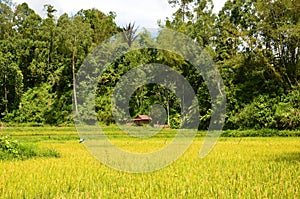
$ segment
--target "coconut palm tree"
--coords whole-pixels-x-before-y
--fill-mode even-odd
[[[135,23],[132,24],[130,23],[124,27],[123,28],[123,38],[127,43],[130,48],[132,44],[137,37],[138,35],[136,33],[138,29],[138,28],[135,27]]]

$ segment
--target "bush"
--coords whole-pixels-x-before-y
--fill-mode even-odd
[[[286,95],[271,98],[270,96],[266,95],[261,95],[255,98],[252,103],[246,104],[243,108],[239,109],[237,113],[230,115],[226,122],[230,128],[239,129],[268,129],[289,130],[293,130],[300,129],[300,86],[297,86],[290,92]]]
[[[268,128],[272,128],[276,126],[276,121],[274,120],[274,116],[276,108],[273,105],[277,103],[278,99],[275,98],[271,99],[267,96],[258,96],[252,103],[248,104],[235,115],[230,117],[229,121],[233,123],[234,126],[239,128],[240,129],[249,129],[253,128],[255,129]]]
[[[277,122],[277,128],[280,129],[300,129],[300,86],[296,87],[287,95],[282,96],[281,102],[276,105],[275,104],[276,109],[274,117]]]
[[[236,130],[227,130],[223,132],[222,132],[221,136],[224,137],[300,137],[300,131],[281,130],[271,129],[261,129],[259,130],[242,130],[244,131]]]
[[[21,101],[19,105],[19,109],[17,109],[10,113],[7,113],[3,120],[10,124],[16,123],[17,124],[22,124],[26,123],[31,125],[29,126],[42,126],[46,124],[55,125],[68,125],[73,122],[72,111],[72,92],[66,92],[64,96],[59,96],[55,93],[51,93],[52,86],[45,83],[40,86],[30,89],[22,95]]]
[[[49,94],[50,86],[46,84],[42,84],[40,87],[36,88],[30,89],[25,93],[23,95],[20,102],[18,111],[17,109],[12,113],[7,114],[5,118],[3,119],[7,122],[26,123],[34,123],[43,124],[45,121],[45,113],[53,103],[53,94]]]
[[[7,136],[4,136],[0,137],[0,160],[11,160],[15,159],[24,160],[29,158],[38,157],[59,157],[60,155],[55,150],[51,149],[43,149],[39,148],[34,145],[24,144],[22,144],[15,140],[13,140]]]

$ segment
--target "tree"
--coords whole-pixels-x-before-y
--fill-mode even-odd
[[[4,1],[0,1],[0,40],[6,39],[9,37],[13,36],[14,30],[13,32],[12,26],[13,28],[13,18],[12,3],[10,0],[6,0]]]
[[[74,100],[74,107],[76,112],[78,112],[77,96],[76,89],[76,72],[83,60],[87,55],[89,53],[90,49],[92,43],[91,38],[92,33],[91,32],[90,24],[84,22],[82,16],[75,16],[70,19],[66,13],[59,18],[58,22],[58,26],[60,34],[60,49],[65,56],[65,58],[71,61],[70,66],[72,73],[72,80]]]
[[[134,23],[132,24],[130,23],[124,27],[123,28],[123,38],[125,42],[126,40],[126,44],[127,43],[130,48],[133,42],[134,42],[138,35],[136,34],[138,29],[134,27],[136,26],[135,25]]]
[[[14,62],[12,54],[8,52],[4,52],[1,50],[5,49],[4,45],[0,42],[0,72],[1,70],[0,77],[0,111],[1,116],[5,115],[6,114],[10,111],[14,110],[17,106],[19,102],[22,93],[23,83],[22,84],[23,77],[21,72],[16,63]]]
[[[15,31],[13,28],[13,20],[12,1],[0,1],[0,72],[1,70],[0,77],[0,117],[1,117],[10,111],[16,108],[20,99],[22,92],[23,85],[22,83],[23,77],[21,72],[17,64],[15,56],[14,57],[15,52],[15,48],[14,41]]]
[[[41,32],[44,34],[40,36],[46,44],[47,42],[47,49],[45,53],[46,59],[47,71],[49,71],[49,75],[55,71],[57,69],[53,63],[54,54],[55,50],[57,47],[55,42],[57,34],[56,26],[55,21],[54,14],[57,10],[51,5],[48,5],[48,4],[44,6],[46,8],[47,12],[47,18],[43,20],[43,22],[41,26]]]
[[[17,6],[14,15],[14,25],[17,31],[14,38],[15,48],[16,53],[15,54],[16,59],[24,77],[24,90],[31,88],[38,85],[42,82],[46,80],[47,74],[47,70],[45,66],[46,60],[43,56],[46,49],[45,45],[41,38],[42,33],[40,28],[42,23],[42,18],[38,15],[31,9],[30,9],[26,3]]]
[[[118,32],[118,29],[116,24],[114,20],[116,16],[113,12],[111,12],[107,15],[106,15],[102,12],[94,8],[92,9],[85,10],[81,10],[75,15],[77,16],[81,16],[85,23],[89,23],[91,28],[93,31],[92,37],[93,39],[93,44],[98,45]]]
[[[258,15],[261,19],[258,26],[260,31],[261,45],[260,43],[262,49],[269,61],[274,67],[274,68],[280,75],[282,79],[282,83],[285,89],[288,90],[293,86],[296,86],[299,79],[299,55],[300,37],[299,30],[300,32],[299,16],[300,8],[296,1],[280,0],[275,1],[265,0],[261,0],[256,3],[256,8],[258,11]]]
[[[179,6],[178,10],[175,12],[173,16],[174,16],[176,21],[183,21],[181,22],[185,23],[190,20],[193,16],[193,13],[192,13],[190,8],[191,4],[194,0],[168,0],[169,4],[170,4],[174,7]]]

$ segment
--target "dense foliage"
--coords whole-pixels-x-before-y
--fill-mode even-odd
[[[225,128],[230,129],[264,128],[281,129],[300,129],[300,64],[299,60],[300,28],[299,18],[300,6],[297,0],[228,0],[221,11],[217,15],[212,12],[213,6],[212,0],[169,0],[170,5],[179,8],[171,17],[160,23],[160,27],[166,27],[184,33],[196,41],[211,54],[220,71],[227,91],[227,114]],[[124,28],[117,27],[114,21],[115,16],[112,12],[106,15],[97,9],[81,10],[73,16],[64,14],[57,18],[55,16],[56,9],[50,5],[45,5],[47,17],[43,18],[30,9],[27,4],[13,5],[10,0],[0,2],[0,120],[9,123],[24,123],[62,125],[72,124],[72,93],[77,93],[74,85],[76,74],[87,55],[98,45],[106,39],[119,32],[123,32],[129,47],[136,38],[136,28],[131,24]],[[115,61],[112,65],[108,66],[99,81],[99,85],[97,89],[96,112],[99,121],[106,124],[115,123],[111,111],[111,95],[116,84],[120,77],[130,69],[145,63],[157,63],[171,66],[182,74],[188,80],[195,91],[199,101],[200,123],[199,128],[204,130],[208,127],[211,114],[211,105],[208,91],[202,77],[191,64],[174,54],[155,49],[146,49],[126,54]],[[167,113],[166,123],[174,127],[180,127],[180,104],[173,93],[157,85],[146,85],[136,90],[130,101],[130,112],[133,117],[139,114],[149,114],[149,108],[154,104],[159,104],[165,108]],[[143,37],[145,42],[151,43],[151,36],[145,32]]]

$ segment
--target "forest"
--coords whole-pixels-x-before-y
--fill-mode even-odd
[[[184,34],[191,38],[210,54],[216,64],[225,85],[227,103],[226,108],[225,129],[267,129],[290,130],[300,129],[300,64],[299,60],[300,50],[300,4],[298,0],[228,0],[218,14],[213,13],[213,0],[169,0],[169,5],[178,8],[172,17],[157,22],[161,28],[167,28]],[[130,22],[124,27],[119,27],[115,21],[116,13],[112,12],[106,14],[95,8],[78,11],[75,15],[63,14],[57,18],[56,14],[57,10],[51,5],[43,5],[47,17],[41,17],[25,3],[16,5],[9,0],[0,0],[0,121],[6,125],[27,125],[40,126],[44,125],[59,126],[68,126],[73,125],[73,108],[72,97],[76,75],[86,57],[99,45],[106,40],[119,33],[124,34],[129,47],[136,38],[138,24]],[[200,123],[198,128],[204,130],[208,128],[212,112],[208,89],[202,77],[189,62],[171,53],[149,48],[129,53],[119,58],[106,68],[99,80],[96,100],[96,114],[99,122],[108,125],[115,123],[112,113],[111,96],[114,88],[120,77],[129,70],[141,64],[156,63],[171,66],[188,80],[195,92],[199,103]],[[149,114],[149,107],[155,104],[161,104],[169,114],[169,119],[165,122],[173,128],[180,128],[180,104],[172,92],[158,85],[146,85],[137,89],[131,97],[129,107],[132,118],[139,114]],[[150,42],[151,36],[145,32],[144,39]]]

